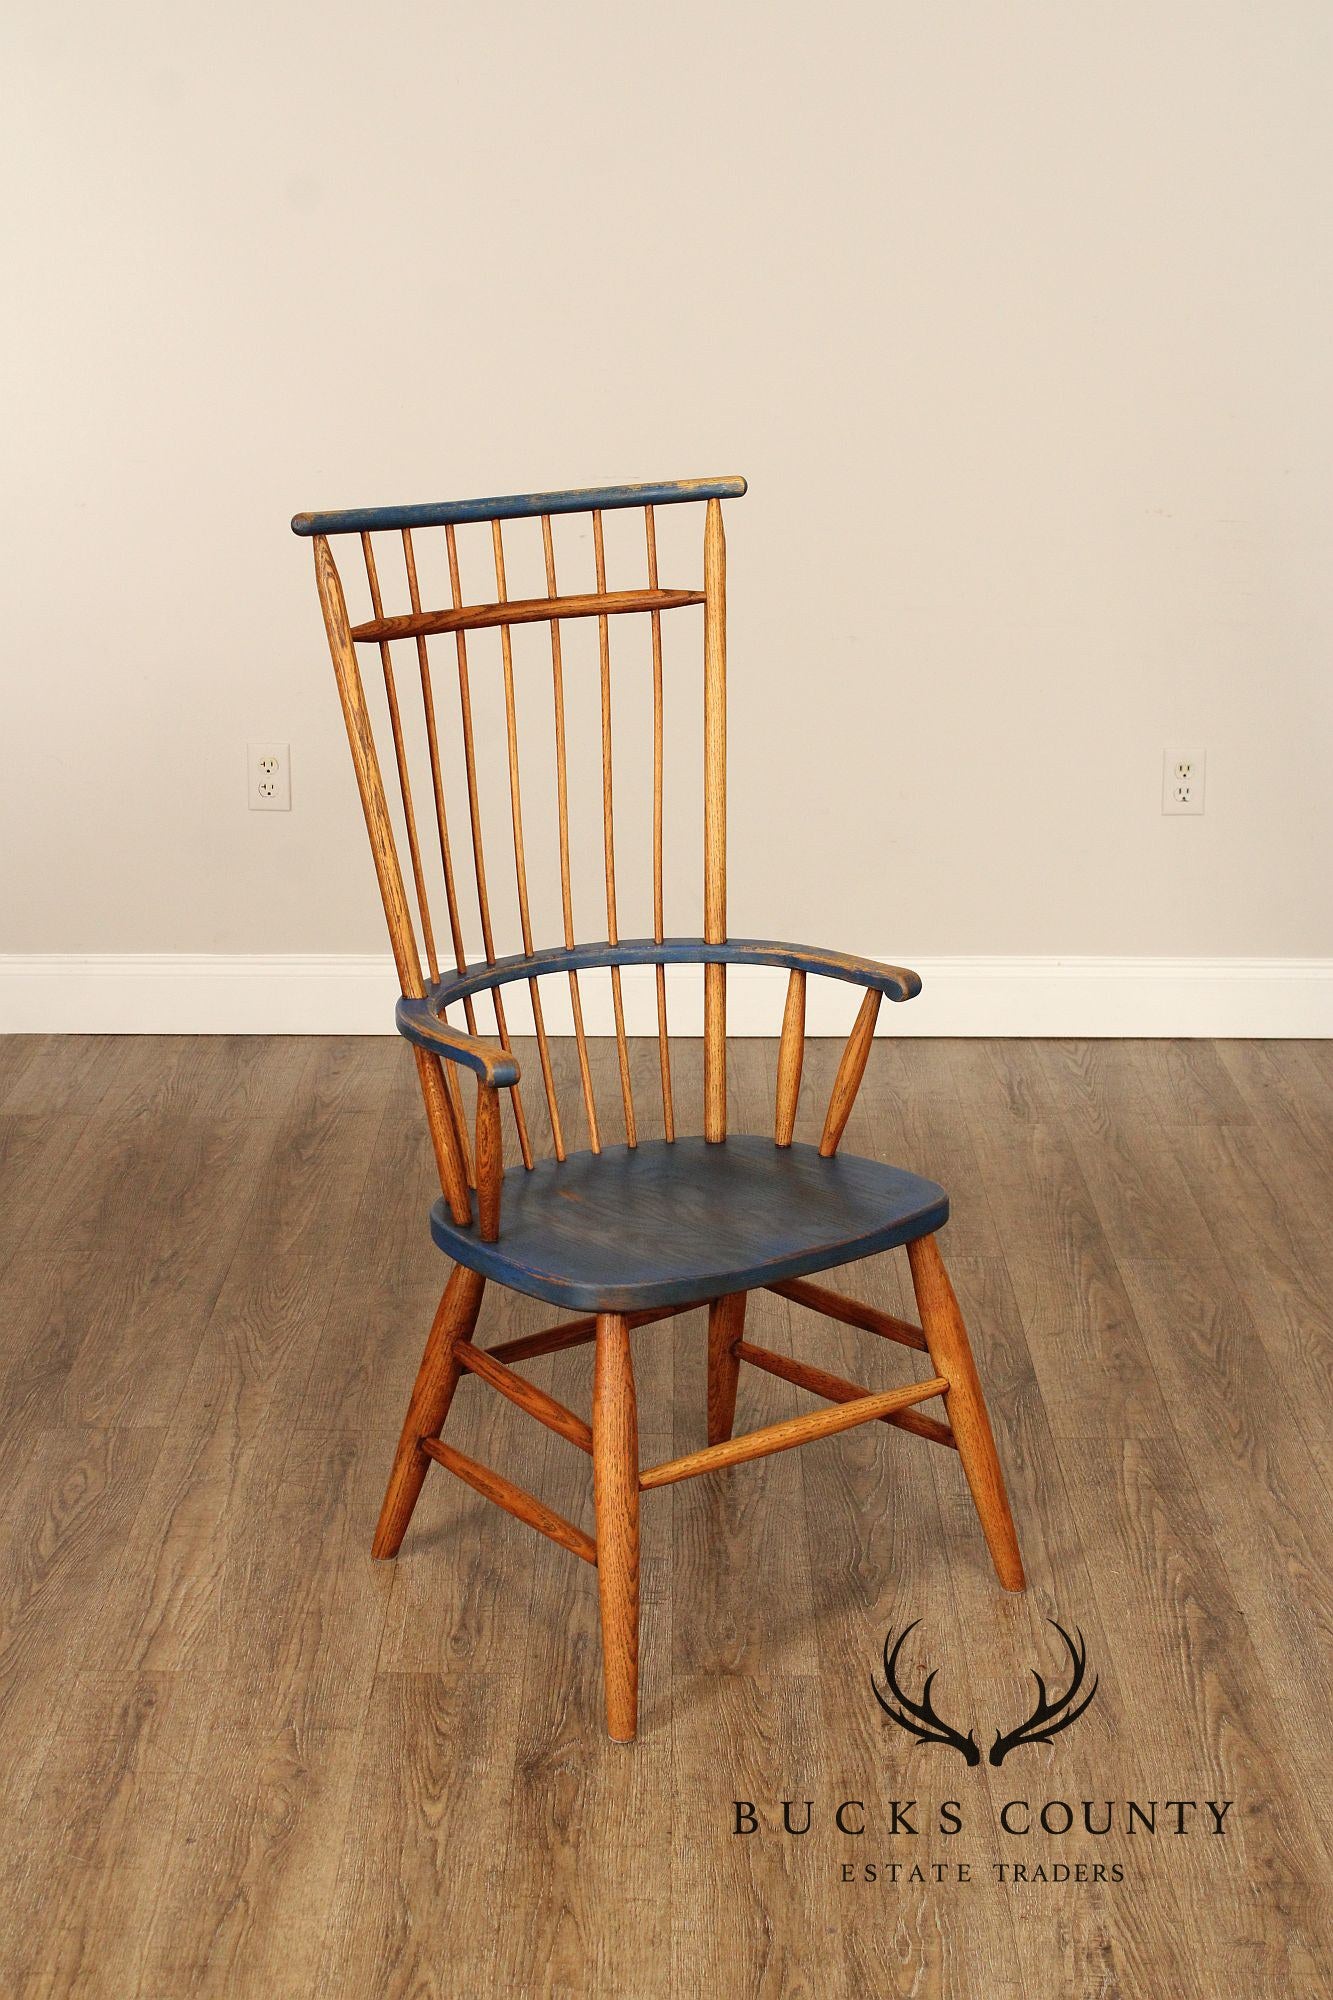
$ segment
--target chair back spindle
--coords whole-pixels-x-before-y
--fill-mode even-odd
[[[530,915],[523,830],[517,722],[511,628],[504,623],[499,627],[501,640],[509,783],[517,896],[524,955],[532,957],[534,949]],[[528,982],[555,1157],[563,1162],[565,1150],[538,983],[534,977]],[[494,564],[498,599],[503,604],[508,598],[501,523],[498,519],[492,522]]]
[[[463,743],[479,920],[486,963],[495,963],[495,949],[485,866],[467,647],[464,627],[459,625],[456,634],[460,719]],[[453,608],[461,612],[463,605],[456,537],[453,521],[444,524]],[[533,1162],[519,1087],[515,1082],[509,1093],[523,1163],[530,1168]],[[497,1036],[506,1054],[512,1049],[499,987],[494,987],[491,996]]]
[[[560,881],[564,943],[569,950],[575,946],[570,866],[567,759],[563,667],[559,616],[550,619]],[[590,1151],[600,1153],[601,1145],[577,971],[568,972],[571,1009],[586,1116]],[[547,513],[541,514],[544,566],[549,599],[556,599],[557,589],[551,518]]]
[[[664,941],[664,850],[663,817],[664,795],[664,691],[661,614],[656,608],[650,614],[653,684],[653,873],[654,942]],[[674,1140],[674,1109],[672,1097],[665,966],[659,961],[655,968],[659,1053],[664,1132],[667,1141]],[[651,592],[657,592],[659,585],[654,507],[650,504],[644,508],[648,579]]]
[[[604,610],[597,616],[600,669],[602,781],[604,867],[608,943],[614,948],[619,944],[616,891],[613,780],[613,751],[610,662],[609,618]],[[614,1020],[627,1146],[634,1148],[638,1143],[624,1017],[622,984],[619,964],[612,964],[611,975]],[[597,592],[604,597],[606,592],[606,575],[602,511],[594,508],[592,516]]]
[[[704,557],[705,620],[704,643],[704,939],[711,945],[726,941],[726,619],[725,542],[720,503],[714,498],[707,504]],[[722,1141],[726,1135],[726,966],[719,961],[705,965],[704,1136],[709,1143]]]
[[[314,558],[317,582],[338,689],[401,990],[408,999],[424,998],[422,974],[391,821],[340,578],[325,536],[314,537]],[[414,1051],[442,1187],[454,1221],[465,1221],[471,1213],[462,1148],[438,1058],[419,1048]]]
[[[420,631],[415,638],[434,809],[455,971],[462,972],[466,964],[444,790],[434,695],[427,639]],[[467,1183],[474,1185],[471,1149],[458,1078],[452,1063],[441,1066]],[[420,617],[422,606],[411,529],[400,530],[409,598],[414,616]],[[476,1035],[475,1009],[470,998],[463,1005],[469,1033]]]
[[[422,934],[432,984],[438,983],[439,974],[423,872],[402,724],[390,647],[382,639],[379,644],[398,780]],[[370,536],[364,533],[360,536],[371,602],[377,619],[382,619],[383,613],[377,568]]]

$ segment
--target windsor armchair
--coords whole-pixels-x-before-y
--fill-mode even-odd
[[[453,1263],[414,1384],[373,1544],[375,1557],[395,1557],[432,1461],[598,1569],[607,1727],[622,1742],[637,1730],[639,1494],[877,1419],[958,1452],[1000,1583],[1015,1591],[1025,1584],[1013,1523],[969,1340],[936,1240],[949,1208],[942,1188],[902,1169],[839,1153],[883,1000],[909,1001],[921,985],[910,970],[775,941],[728,938],[726,919],[725,547],[721,503],[747,490],[731,478],[296,516],[293,531],[312,540],[318,590],[400,985],[396,1026],[412,1047],[443,1193],[430,1214],[432,1237]],[[664,877],[665,617],[703,609],[703,936],[668,936]],[[591,1456],[596,1538],[442,1440],[446,1416],[463,1373],[473,1375]],[[634,615],[652,693],[652,937],[621,939],[618,928],[610,622]],[[661,1464],[640,1467],[630,1331],[701,1304],[708,1306],[707,1446]],[[879,1394],[745,1339],[746,1294],[759,1287],[929,1356],[930,1375]],[[754,964],[787,969],[772,1137],[727,1132],[727,967]],[[576,942],[567,715],[577,704],[572,650],[592,629],[597,651],[587,648],[588,708],[600,711],[600,869],[607,935],[594,943]],[[520,778],[521,714],[530,725],[539,700],[553,731],[554,874],[563,943],[536,949]],[[497,681],[503,696],[506,789],[521,951],[498,956],[485,861],[486,823],[474,716]],[[839,1064],[817,1145],[795,1141],[809,976],[847,982],[864,993]],[[703,966],[702,1137],[678,1133],[666,969],[679,964]],[[639,1136],[621,969],[654,968],[662,1137]],[[906,1246],[920,1326],[807,1281],[813,1274],[896,1246]],[[608,972],[623,1141],[612,1143],[596,1101],[580,975]],[[487,1280],[581,1315],[545,1331],[484,1349],[472,1340]],[[829,1407],[738,1436],[732,1430],[743,1361],[810,1391]],[[571,1149],[558,1101],[541,984],[558,996],[565,984],[581,1086],[585,1147]],[[704,505],[702,588],[664,588],[658,578],[659,508]],[[595,1341],[591,1424],[523,1376],[512,1363]],[[530,1009],[552,1156],[536,1159],[502,994],[514,987]],[[607,515],[641,512],[640,581],[607,588]],[[510,595],[504,522],[540,523],[539,594]],[[593,590],[559,592],[554,543],[579,515],[584,562],[590,520]],[[452,739],[438,725],[430,640],[452,637],[459,727]],[[332,544],[344,536],[361,555],[370,616],[353,625]],[[465,826],[482,954],[469,962],[455,845]],[[482,594],[463,592],[459,531],[490,531]],[[413,647],[422,701],[419,723],[399,695],[393,647]],[[469,635],[498,631],[498,676],[474,677]],[[431,545],[450,602],[431,609],[423,597],[427,530],[442,529]],[[378,653],[385,687],[378,729],[357,656]],[[542,669],[515,660],[524,626],[548,628]],[[443,891],[452,969],[437,954],[431,890]],[[381,566],[390,552],[407,608],[386,613]],[[452,829],[445,804],[451,754],[466,807]],[[508,1096],[518,1160],[504,1164],[501,1103]],[[435,838],[422,841],[414,799],[430,798]],[[475,1123],[465,1118],[460,1071],[476,1077]],[[394,794],[386,786],[376,741],[391,749]],[[478,1032],[477,1003],[486,995],[495,1035]],[[946,1422],[917,1408],[939,1396]]]

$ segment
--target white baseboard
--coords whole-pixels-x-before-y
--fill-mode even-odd
[[[935,1036],[1187,1037],[1333,1037],[1333,958],[950,957],[906,959],[922,974],[924,992],[912,1003],[881,1008],[879,1033]],[[149,954],[0,954],[0,1033],[368,1034],[391,1032],[396,983],[389,959],[376,954]],[[777,1034],[787,974],[772,968],[733,969],[728,986],[728,1027],[737,1036]],[[808,1032],[844,1035],[857,1005],[857,989],[822,979],[809,981]],[[699,967],[671,967],[668,972],[672,1032],[700,1033],[702,981]],[[622,972],[626,1018],[631,1034],[656,1034],[654,974],[650,967],[628,967]],[[612,1033],[608,974],[583,974],[581,985],[588,1031]],[[551,1032],[570,1032],[567,982],[560,976],[543,982],[543,1007]],[[525,986],[506,988],[506,1011],[515,1033],[530,1025]]]

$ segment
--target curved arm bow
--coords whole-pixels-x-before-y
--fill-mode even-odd
[[[912,999],[920,992],[922,981],[916,971],[851,954],[837,953],[820,948],[768,941],[735,940],[735,963],[769,963],[828,977],[840,979],[877,991],[894,1002]]]
[[[507,1087],[518,1082],[521,1068],[514,1056],[500,1047],[456,1030],[435,1015],[430,1001],[400,998],[394,1012],[399,1033],[419,1047],[472,1070],[490,1087]]]
[[[915,972],[862,957],[777,941],[734,938],[715,945],[700,938],[625,939],[613,946],[606,941],[505,957],[444,976],[431,996],[429,1006],[445,1006],[514,980],[603,967],[642,964],[710,963],[766,965],[831,977],[875,990],[894,1002],[912,999],[921,990],[921,980]],[[400,1028],[405,1007],[424,1008],[428,1003],[403,1001],[399,1008]],[[455,1041],[478,1047],[465,1036],[455,1036]]]

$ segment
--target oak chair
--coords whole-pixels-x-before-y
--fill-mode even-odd
[[[744,479],[725,478],[296,516],[293,531],[312,540],[318,590],[401,990],[396,1026],[412,1046],[442,1188],[429,1227],[453,1264],[414,1385],[373,1544],[375,1557],[396,1556],[432,1461],[598,1569],[608,1732],[624,1742],[636,1734],[640,1493],[878,1420],[958,1452],[1001,1585],[1021,1590],[1025,1579],[992,1432],[962,1318],[936,1242],[949,1206],[942,1188],[905,1170],[839,1153],[883,1000],[909,1001],[921,988],[913,971],[782,942],[728,938],[726,911],[725,551],[721,503],[745,493]],[[703,936],[667,936],[664,915],[665,615],[702,608]],[[597,1540],[440,1436],[462,1373],[474,1375],[591,1457]],[[648,619],[640,681],[652,680],[651,938],[621,939],[618,924],[612,709],[635,688],[612,670],[611,620]],[[640,1466],[630,1331],[706,1303],[708,1310],[707,1446],[655,1466]],[[929,1356],[928,1378],[879,1394],[745,1339],[746,1294],[759,1287]],[[727,1132],[726,1005],[729,964],[786,968],[773,1136]],[[600,703],[602,939],[577,942],[572,884],[567,712],[594,689]],[[563,942],[540,950],[534,943],[520,768],[521,716],[530,729],[538,710],[553,730],[553,800]],[[486,871],[476,696],[503,691],[505,754],[496,786],[508,792],[520,951],[499,957]],[[794,1140],[811,974],[864,989],[816,1146]],[[702,1136],[678,1131],[666,968],[703,964]],[[639,1137],[622,989],[622,967],[654,967],[662,1138]],[[919,1326],[809,1282],[809,1274],[905,1245],[920,1317]],[[613,1142],[594,1090],[580,974],[609,971],[623,1143]],[[472,1340],[487,1280],[579,1314],[570,1323],[484,1349]],[[829,1407],[736,1437],[732,1422],[743,1361],[811,1392]],[[584,1147],[573,1147],[557,1097],[541,990],[566,987],[581,1086]],[[658,581],[658,508],[703,504],[703,587],[666,588]],[[512,1363],[595,1340],[591,1424],[524,1377]],[[536,1159],[502,995],[517,983],[527,990],[552,1157]],[[591,519],[592,589],[564,595],[557,586],[554,524],[565,514]],[[605,515],[630,508],[643,515],[638,575],[626,588],[608,588]],[[539,522],[541,595],[510,596],[503,522]],[[430,641],[451,637],[459,728],[452,738],[438,726]],[[353,625],[331,542],[358,543],[371,616]],[[483,598],[463,593],[458,529],[489,528]],[[465,828],[482,954],[469,961],[457,852]],[[498,633],[497,684],[481,690],[467,640],[491,627]],[[529,624],[549,627],[549,658],[541,671],[516,663],[516,633]],[[596,620],[597,650],[577,691],[568,621]],[[430,549],[451,600],[441,609],[422,603],[427,531],[441,529]],[[414,653],[422,714],[409,713],[397,680],[395,645]],[[378,656],[385,688],[378,731],[359,664],[362,650]],[[465,804],[452,826],[445,805],[451,754]],[[508,1096],[518,1159],[504,1165],[501,1098]],[[431,892],[442,889],[449,950],[438,951]],[[475,1121],[465,1116],[461,1073],[476,1077]],[[495,1037],[479,1034],[476,1003],[486,994]],[[415,803],[424,797],[435,826],[423,841]],[[390,560],[401,609],[384,608]],[[917,1407],[939,1396],[946,1422]]]

